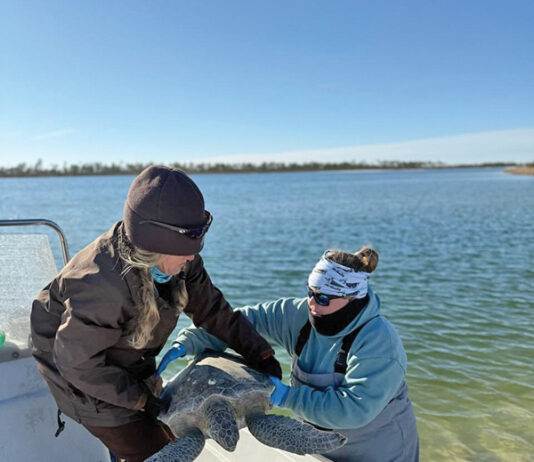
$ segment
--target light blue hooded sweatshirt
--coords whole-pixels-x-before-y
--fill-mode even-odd
[[[404,380],[407,359],[400,337],[391,323],[379,315],[380,305],[379,299],[369,287],[369,302],[353,321],[333,337],[321,335],[313,328],[298,360],[299,367],[307,373],[334,373],[334,364],[341,346],[343,337],[362,324],[369,321],[354,340],[347,359],[347,369],[343,382],[337,387],[329,386],[323,389],[307,386],[291,387],[280,407],[288,407],[298,416],[321,427],[335,429],[359,428],[371,422],[397,394]],[[274,346],[284,347],[293,358],[299,333],[308,318],[307,298],[284,298],[276,301],[239,308],[262,336]],[[193,327],[182,330],[176,340],[184,346],[188,354],[197,355],[207,348],[222,352],[226,348],[225,344],[202,329]]]

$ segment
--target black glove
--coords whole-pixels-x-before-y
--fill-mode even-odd
[[[282,371],[281,367],[279,363],[273,354],[265,359],[259,361],[252,365],[253,368],[267,375],[276,377],[282,380]]]
[[[148,396],[147,401],[143,409],[147,416],[156,421],[158,416],[162,411],[167,411],[169,403],[162,400],[149,393]]]

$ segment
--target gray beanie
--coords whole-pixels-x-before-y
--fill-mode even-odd
[[[207,214],[204,208],[204,200],[202,194],[196,184],[182,171],[162,166],[151,166],[142,171],[134,180],[130,188],[124,207],[123,218],[126,235],[134,246],[145,250],[164,254],[179,255],[191,255],[200,252],[203,246],[203,238],[193,239],[167,228],[150,222],[151,221],[167,225],[186,228],[205,225],[207,221]]]

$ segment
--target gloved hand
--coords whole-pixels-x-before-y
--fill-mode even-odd
[[[162,359],[158,367],[155,375],[158,376],[164,371],[170,362],[186,355],[186,351],[185,348],[182,344],[175,342],[171,348],[167,352]]]
[[[273,383],[275,387],[271,394],[270,399],[271,404],[275,406],[279,406],[285,399],[289,391],[290,387],[284,384],[276,377],[270,376],[269,378]]]
[[[276,377],[280,379],[282,378],[282,371],[281,367],[279,363],[273,355],[270,356],[252,365],[253,368],[267,375]]]
[[[152,419],[156,421],[158,416],[162,411],[166,411],[168,407],[168,403],[167,403],[160,399],[149,393],[148,396],[147,401],[143,409],[146,414]]]

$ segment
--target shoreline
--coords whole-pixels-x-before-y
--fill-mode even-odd
[[[410,162],[400,163],[386,162],[382,165],[351,164],[345,163],[336,164],[328,163],[321,164],[315,163],[297,165],[291,164],[262,164],[257,166],[251,165],[222,164],[212,165],[192,165],[170,164],[170,167],[181,169],[190,175],[213,174],[255,174],[278,173],[315,172],[369,172],[392,171],[441,170],[459,169],[502,168],[505,173],[534,175],[534,164],[525,166],[506,163],[469,164],[461,165],[446,165],[438,163]],[[53,169],[29,169],[21,171],[20,167],[8,168],[0,168],[0,178],[68,177],[93,176],[121,176],[136,175],[149,164],[141,166],[133,166],[121,167],[116,165],[106,166],[73,166],[67,167],[63,170]]]
[[[524,165],[526,166],[521,166],[509,167],[505,169],[505,173],[507,173],[517,175],[534,175],[534,165]]]

